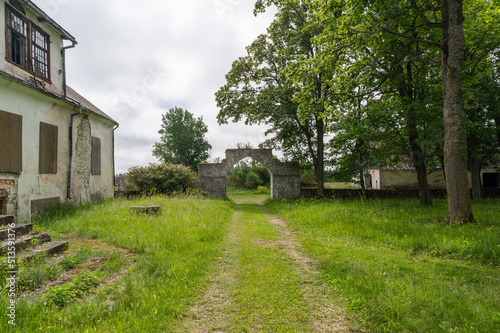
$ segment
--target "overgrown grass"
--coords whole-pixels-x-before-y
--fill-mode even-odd
[[[260,207],[254,204],[242,204],[242,212],[238,228],[239,233],[238,246],[236,254],[235,279],[236,283],[232,292],[234,298],[231,310],[235,315],[232,322],[227,326],[225,331],[240,332],[308,332],[308,320],[311,310],[301,291],[301,278],[297,269],[288,257],[277,249],[270,246],[264,246],[258,243],[266,244],[278,240],[279,234],[268,222]]]
[[[208,295],[198,300],[197,310],[204,309],[201,313],[197,312],[193,320],[187,322],[178,332],[270,332],[315,332],[311,322],[315,304],[311,304],[304,294],[304,285],[312,281],[304,282],[304,273],[278,245],[281,238],[280,228],[270,223],[267,216],[256,202],[263,202],[270,194],[259,194],[252,190],[230,189],[230,199],[238,203],[237,209],[230,226],[228,236],[225,242],[223,254],[212,276],[213,283]],[[213,302],[213,296],[222,300],[219,302]]]
[[[262,186],[261,188],[257,189],[249,189],[241,187],[231,186],[230,185],[227,189],[227,196],[232,199],[234,200],[248,197],[249,198],[255,198],[255,195],[259,195],[263,197],[270,197],[270,188],[268,187]]]
[[[197,197],[171,197],[156,196],[128,201],[119,199],[106,201],[98,205],[81,207],[64,206],[38,219],[37,224],[55,238],[76,237],[88,237],[129,249],[139,254],[136,265],[118,283],[104,286],[94,291],[92,297],[78,301],[66,302],[72,294],[79,295],[90,289],[96,280],[90,278],[82,284],[78,280],[49,299],[56,299],[54,306],[43,297],[31,301],[22,299],[18,301],[16,311],[16,332],[167,332],[171,330],[175,321],[184,315],[192,298],[203,285],[203,278],[208,267],[219,251],[220,244],[233,210],[232,204],[228,202],[208,200]],[[162,205],[163,215],[153,217],[129,214],[130,207],[139,205]],[[116,261],[109,257],[105,268],[113,272],[114,262],[120,260],[118,253]],[[6,310],[8,298],[3,294],[0,298],[0,307]],[[7,332],[7,320],[1,320],[0,331]],[[70,266],[79,262],[65,262]]]
[[[462,226],[449,226],[445,224],[446,206],[445,201],[435,200],[434,207],[422,208],[413,200],[389,200],[359,201],[316,199],[269,201],[268,206],[289,222],[299,235],[308,254],[319,261],[324,281],[336,288],[348,305],[350,319],[374,332],[500,332],[500,200],[487,200],[473,207],[478,224]]]

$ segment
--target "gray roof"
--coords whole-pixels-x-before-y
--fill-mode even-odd
[[[116,125],[118,125],[118,123],[97,107],[69,86],[66,86],[66,94],[67,96],[66,101],[70,103],[75,104],[75,101],[79,102],[84,110],[95,114],[110,121]]]

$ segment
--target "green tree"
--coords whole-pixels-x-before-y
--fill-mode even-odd
[[[325,108],[326,102],[330,97],[330,74],[324,72],[314,62],[317,53],[321,52],[314,40],[322,30],[321,24],[317,24],[312,15],[312,8],[309,1],[276,1],[258,0],[255,6],[255,13],[264,12],[268,6],[275,5],[278,10],[276,18],[268,29],[268,33],[260,36],[247,48],[248,55],[235,61],[231,70],[226,76],[227,82],[216,94],[217,103],[220,108],[218,118],[220,125],[231,119],[238,121],[245,118],[246,123],[258,124],[263,123],[271,127],[265,135],[274,135],[263,145],[281,150],[287,158],[296,162],[311,164],[315,170],[318,187],[318,194],[322,195],[324,191],[323,175],[325,164],[325,136],[328,131],[329,120]]]
[[[252,159],[250,162],[240,161],[237,166],[235,166],[227,177],[228,183],[231,186],[236,186],[254,189],[261,185],[269,186],[270,182],[270,174],[264,166],[258,162]]]
[[[196,118],[188,111],[178,107],[174,107],[167,112],[162,117],[162,124],[159,133],[162,136],[160,142],[156,142],[153,147],[153,155],[157,157],[162,163],[171,163],[180,164],[191,167],[194,171],[198,171],[198,164],[208,159],[211,146],[206,139],[205,135],[208,131],[207,127],[202,117]]]
[[[464,58],[465,49],[464,32],[464,15],[463,0],[443,0],[439,1],[415,0],[391,1],[382,0],[364,1],[351,0],[347,1],[332,0],[325,3],[330,7],[342,6],[343,12],[351,13],[329,21],[333,23],[352,33],[362,33],[375,39],[381,36],[397,36],[400,43],[418,43],[421,47],[411,54],[412,61],[426,61],[440,66],[440,78],[442,83],[444,126],[444,160],[448,189],[448,213],[447,217],[450,222],[460,224],[474,221],[471,206],[467,177],[467,132],[462,85],[463,73],[465,67]],[[486,0],[478,0],[467,3],[466,11],[478,2],[485,5],[481,13],[482,23],[476,27],[482,30],[484,36],[489,36],[488,32],[496,29],[495,24],[498,20],[498,5]],[[477,53],[477,58],[484,57],[485,54]],[[387,47],[383,42],[381,47]],[[415,29],[408,29],[411,25]]]

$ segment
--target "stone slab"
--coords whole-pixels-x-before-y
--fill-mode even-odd
[[[14,228],[10,228],[4,227],[0,230],[0,241],[8,240],[9,230],[15,234],[16,238],[29,234],[32,230],[33,225],[31,224],[16,224]]]
[[[2,226],[14,223],[14,216],[12,215],[0,215],[0,226]]]

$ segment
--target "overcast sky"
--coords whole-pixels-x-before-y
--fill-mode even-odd
[[[67,51],[67,68],[68,84],[119,123],[115,139],[116,173],[126,172],[130,166],[145,165],[156,161],[151,152],[153,144],[160,139],[161,115],[174,106],[187,109],[197,117],[202,116],[209,129],[208,140],[213,147],[211,157],[224,157],[225,149],[236,147],[236,143],[251,143],[255,145],[265,140],[263,128],[241,124],[218,125],[216,119],[218,112],[215,100],[215,93],[225,82],[225,76],[231,68],[232,62],[246,53],[245,48],[260,34],[265,32],[273,18],[272,13],[253,15],[253,1],[233,0],[170,0],[162,1],[144,0],[140,1],[124,0],[33,0],[39,7],[77,39],[79,45]]]

